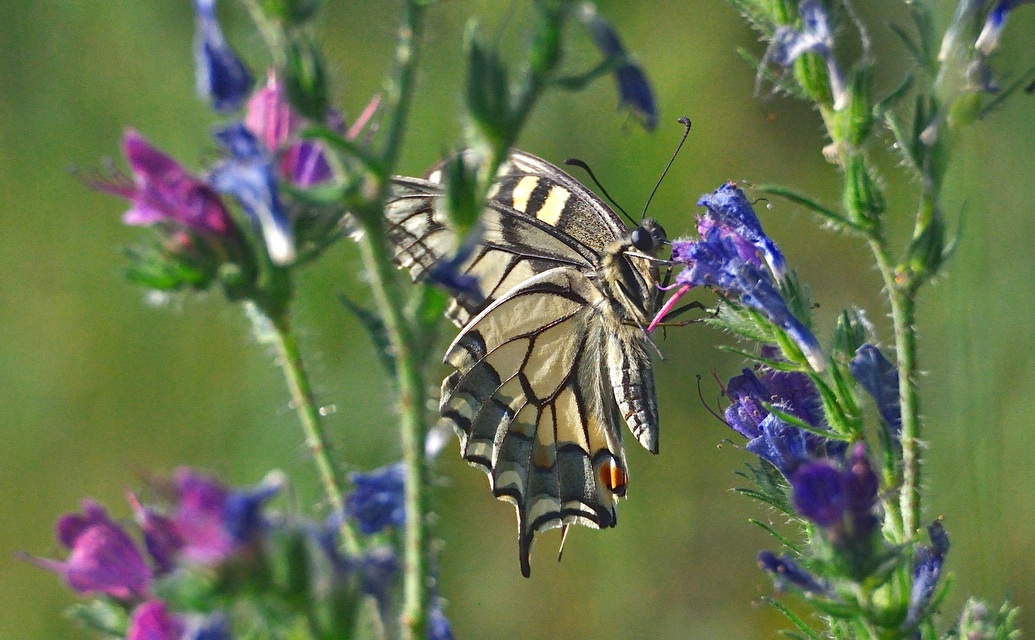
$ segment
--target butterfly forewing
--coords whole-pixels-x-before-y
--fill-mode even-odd
[[[653,314],[657,273],[650,261],[625,255],[631,247],[629,230],[603,202],[556,166],[523,152],[514,151],[499,174],[481,219],[481,243],[460,270],[479,279],[482,297],[456,293],[446,314],[462,329],[444,358],[455,370],[442,384],[441,419],[460,435],[462,456],[488,473],[493,494],[516,505],[522,573],[529,575],[529,549],[535,532],[573,523],[606,529],[616,523],[616,500],[624,495],[628,477],[620,425],[625,421],[642,445],[657,452],[657,413],[652,366],[642,319]],[[388,237],[397,263],[419,279],[438,261],[451,257],[458,244],[447,223],[439,164],[424,179],[395,178],[393,196],[386,208]]]

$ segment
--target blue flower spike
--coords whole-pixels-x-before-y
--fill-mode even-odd
[[[721,296],[759,312],[780,329],[795,343],[810,365],[817,372],[825,370],[828,362],[818,341],[808,328],[792,314],[780,291],[777,279],[785,275],[786,268],[782,253],[764,233],[752,208],[741,190],[729,182],[701,199],[698,204],[708,209],[698,222],[701,240],[677,240],[672,243],[672,261],[685,267],[676,277],[676,285],[681,285],[665,304],[650,325],[648,331],[653,329],[673,307],[677,300],[694,286],[707,286],[717,291]]]
[[[195,0],[196,19],[195,57],[197,90],[201,97],[211,100],[214,109],[220,112],[230,113],[241,107],[248,95],[253,82],[252,75],[236,53],[231,49],[226,41],[216,15],[216,0]]]
[[[405,522],[405,469],[402,462],[388,465],[367,473],[351,473],[350,478],[357,488],[345,498],[345,511],[347,516],[355,520],[361,532],[366,535],[371,535],[379,532],[389,526],[402,527]]]

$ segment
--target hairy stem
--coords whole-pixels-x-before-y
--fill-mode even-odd
[[[397,407],[400,417],[401,442],[406,473],[405,490],[404,577],[401,627],[404,639],[415,640],[426,636],[429,599],[428,552],[430,537],[427,528],[427,492],[424,445],[427,426],[425,412],[426,388],[419,345],[419,326],[410,322],[405,312],[406,299],[396,280],[396,270],[386,243],[383,213],[383,206],[390,194],[390,176],[394,171],[399,156],[412,97],[423,21],[423,8],[413,0],[404,3],[403,21],[398,31],[395,53],[396,70],[386,90],[386,110],[389,115],[382,158],[383,175],[372,177],[375,194],[361,209],[354,212],[360,220],[364,231],[360,244],[362,258],[373,296],[386,328],[396,364],[398,390]]]
[[[911,283],[909,277],[898,272],[893,265],[882,237],[875,235],[870,238],[870,244],[885,285],[890,303],[894,330],[902,421],[900,440],[902,451],[902,464],[898,514],[888,514],[900,519],[901,542],[906,543],[915,539],[920,516],[920,468],[921,462],[919,449],[920,437],[919,398],[917,387],[917,353],[915,327],[915,301],[916,289]]]
[[[340,523],[340,531],[346,551],[353,555],[359,552],[359,545],[355,535],[343,514],[343,491],[344,481],[332,455],[331,447],[322,427],[321,418],[291,325],[290,316],[285,312],[276,317],[266,317],[273,329],[271,338],[277,350],[277,361],[283,372],[291,395],[291,405],[296,410],[304,431],[306,444],[315,461],[326,496]]]

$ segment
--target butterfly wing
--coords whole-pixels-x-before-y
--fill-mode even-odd
[[[624,224],[598,198],[556,166],[529,154],[514,150],[500,170],[481,218],[484,233],[478,248],[460,268],[460,272],[477,278],[483,296],[456,293],[446,314],[460,327],[494,300],[531,276],[557,266],[571,265],[590,271],[596,268],[600,253],[608,244],[628,234]],[[442,163],[429,171],[425,179],[394,178],[393,196],[386,209],[389,239],[395,251],[395,261],[409,270],[414,280],[420,279],[437,262],[453,255],[459,244],[448,224],[442,183]]]
[[[616,500],[625,494],[627,473],[618,412],[612,394],[608,362],[614,327],[599,290],[577,268],[557,267],[524,281],[471,320],[449,348],[445,360],[456,369],[442,384],[441,419],[460,435],[462,456],[488,474],[493,495],[515,504],[518,518],[520,559],[523,575],[530,575],[529,552],[534,533],[574,522],[599,529],[616,525]]]

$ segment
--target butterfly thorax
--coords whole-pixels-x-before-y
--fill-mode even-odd
[[[641,256],[654,257],[666,241],[664,229],[653,219],[644,218],[638,227],[623,238],[607,245],[601,253],[598,274],[598,283],[607,298],[611,301],[623,324],[630,323],[642,328],[650,323],[656,311],[658,269],[652,261]]]

